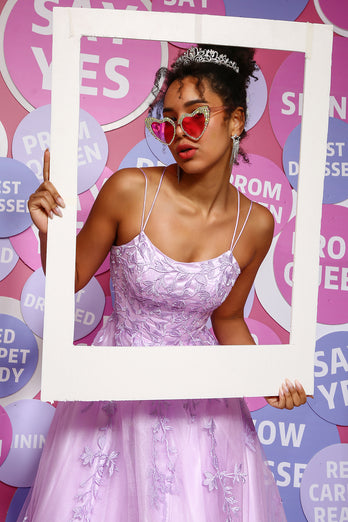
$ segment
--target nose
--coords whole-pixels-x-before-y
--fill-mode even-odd
[[[175,134],[177,137],[181,137],[185,135],[185,133],[182,128],[181,123],[177,122],[175,128]]]

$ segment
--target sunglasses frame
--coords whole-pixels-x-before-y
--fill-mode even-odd
[[[224,110],[228,108],[227,106],[210,107],[207,105],[202,105],[194,110],[192,113],[182,113],[177,122],[175,122],[171,117],[165,117],[160,119],[149,116],[150,117],[145,118],[145,125],[153,137],[159,141],[163,144],[170,146],[174,140],[176,133],[177,126],[179,125],[183,133],[191,139],[197,141],[201,138],[205,131],[209,123],[211,115],[216,112]],[[194,137],[189,134],[185,130],[182,125],[183,120],[187,117],[192,118],[198,114],[203,114],[205,119],[204,127],[202,131],[198,137]],[[174,130],[173,136],[170,142],[163,141],[156,135],[152,128],[152,123],[164,123],[167,122],[173,126]]]

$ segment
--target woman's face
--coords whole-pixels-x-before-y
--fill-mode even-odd
[[[235,134],[239,135],[242,131],[244,126],[244,114],[242,109],[236,109],[231,116],[227,116],[224,110],[211,113],[208,125],[204,133],[198,141],[193,140],[185,134],[180,125],[176,125],[176,132],[173,142],[169,147],[177,163],[184,171],[193,173],[206,171],[216,167],[225,168],[229,165],[232,144],[231,137]],[[202,105],[206,105],[212,108],[223,106],[223,101],[219,95],[211,90],[208,80],[203,80],[199,90],[197,86],[197,79],[189,76],[184,78],[182,82],[176,81],[172,83],[168,89],[164,99],[163,115],[172,119],[176,123],[183,113],[190,113]]]

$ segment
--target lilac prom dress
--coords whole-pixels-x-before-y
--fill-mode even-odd
[[[281,522],[286,520],[276,485],[267,465],[248,410],[243,399],[109,402],[81,402],[59,403],[46,442],[30,500],[18,520],[27,522],[259,522]],[[95,345],[212,345],[218,343],[206,325],[211,312],[224,301],[241,271],[232,251],[236,241],[237,219],[231,248],[216,258],[201,262],[183,263],[169,258],[156,248],[146,235],[145,228],[161,186],[164,171],[146,221],[143,216],[140,234],[127,244],[111,247],[111,275],[116,297],[114,312],[95,340]]]

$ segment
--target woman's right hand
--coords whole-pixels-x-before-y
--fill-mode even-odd
[[[28,206],[33,222],[42,234],[47,234],[48,218],[52,219],[54,215],[62,216],[61,208],[65,207],[64,201],[53,184],[49,181],[50,173],[50,153],[48,149],[44,152],[43,175],[43,183],[38,188],[30,197],[28,202]]]

